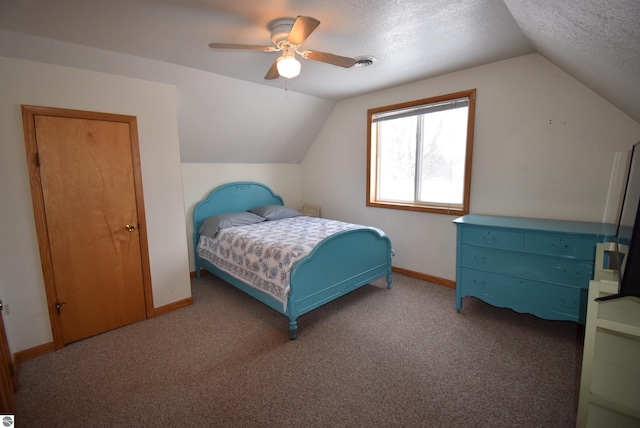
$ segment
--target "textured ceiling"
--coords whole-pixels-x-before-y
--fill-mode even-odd
[[[210,50],[207,44],[213,41],[252,44],[270,44],[269,22],[279,17],[314,16],[322,23],[303,45],[303,49],[327,52],[350,57],[373,54],[378,60],[372,67],[346,69],[303,59],[302,74],[287,83],[290,90],[320,97],[337,100],[453,71],[533,52],[532,47],[501,0],[461,1],[441,0],[357,0],[291,1],[237,0],[102,0],[98,2],[82,0],[3,0],[0,4],[0,28],[169,62],[262,84],[281,87],[286,83],[281,79],[270,82],[262,78],[279,53]]]
[[[29,34],[163,61],[275,87],[288,86],[288,90],[333,100],[338,100],[466,68],[537,51],[574,76],[636,120],[640,121],[640,12],[640,2],[636,0],[599,1],[595,0],[326,0],[322,1],[300,0],[104,0],[97,2],[82,0],[1,0],[0,5],[0,29]],[[347,56],[374,55],[378,61],[371,67],[345,69],[303,59],[301,76],[286,82],[282,79],[267,82],[262,77],[278,54],[253,51],[213,51],[206,46],[212,41],[233,43],[266,44],[270,42],[269,22],[277,18],[309,15],[321,20],[320,26],[306,41],[302,48]]]
[[[537,0],[533,1],[513,0],[504,0],[521,29],[533,44],[535,50],[603,97],[640,123],[640,0],[617,0],[613,1],[585,0]]]

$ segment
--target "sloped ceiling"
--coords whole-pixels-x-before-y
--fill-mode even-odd
[[[535,50],[604,98],[635,120],[640,122],[640,2],[635,0],[596,1],[554,0],[504,0],[512,15],[525,35],[532,43]]]
[[[289,90],[328,99],[338,100],[453,71],[533,52],[533,48],[501,0],[452,1],[448,0],[411,0],[399,1],[377,0],[329,0],[317,1],[301,0],[275,1],[253,0],[106,0],[98,2],[79,0],[3,0],[0,4],[0,28],[163,61],[279,88],[283,88],[284,80],[264,81],[264,75],[279,53],[211,50],[208,46],[211,41],[252,44],[272,44],[268,23],[278,18],[305,15],[317,18],[322,23],[304,44],[303,48],[346,56],[373,55],[379,60],[372,67],[347,69],[304,60],[301,76],[287,82]]]
[[[0,54],[176,83],[171,76],[182,74],[180,88],[195,86],[193,75],[198,72],[211,75],[211,86],[232,87],[213,109],[206,102],[190,108],[196,88],[179,108],[181,155],[184,162],[300,162],[336,101],[423,79],[537,51],[640,123],[640,3],[636,0],[597,1],[577,0],[401,0],[323,0],[272,0],[107,0],[96,2],[81,0],[3,0],[0,4],[0,28],[11,41],[0,42]],[[352,57],[371,54],[378,60],[371,66],[346,69],[304,59],[299,78],[265,81],[263,76],[278,54],[252,51],[221,51],[208,48],[210,42],[270,44],[269,23],[276,18],[310,15],[322,22],[302,48]],[[145,64],[143,72],[125,63],[133,55]],[[240,123],[249,114],[254,126],[235,126],[231,133],[228,123]],[[283,111],[295,112],[295,121],[282,122]],[[242,96],[241,105],[230,99],[232,93]],[[189,76],[169,65],[187,67]],[[202,110],[217,110],[215,115],[204,116]],[[255,129],[269,129],[268,133],[257,134]],[[284,88],[291,96],[283,101]],[[164,77],[156,69],[165,67]],[[249,102],[254,108],[246,111]]]

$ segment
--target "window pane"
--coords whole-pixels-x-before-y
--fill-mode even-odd
[[[421,184],[419,198],[420,202],[443,204],[462,205],[463,199],[465,164],[465,153],[467,129],[468,108],[464,107],[430,113],[423,115],[423,125],[422,129],[423,143]]]
[[[417,116],[414,116],[378,123],[378,144],[379,156],[378,199],[390,201],[414,201],[415,187],[416,140],[417,122]]]

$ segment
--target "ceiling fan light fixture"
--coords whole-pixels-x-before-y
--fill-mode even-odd
[[[289,55],[281,56],[277,64],[277,69],[280,76],[290,79],[295,77],[300,74],[301,67],[301,63],[293,56]]]

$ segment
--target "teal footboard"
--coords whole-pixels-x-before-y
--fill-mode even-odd
[[[290,319],[290,332],[292,340],[296,338],[297,324],[297,317],[350,292],[383,276],[387,276],[387,287],[391,286],[392,277],[391,268],[391,244],[389,238],[372,229],[363,228],[344,231],[328,237],[315,247],[313,251],[305,258],[296,263],[291,273],[291,289],[287,314]]]

